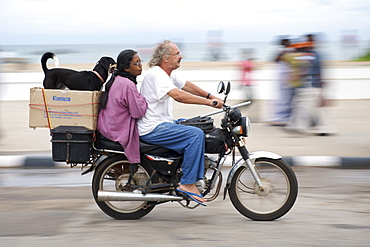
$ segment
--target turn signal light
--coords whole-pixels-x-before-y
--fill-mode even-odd
[[[241,126],[237,126],[233,128],[233,133],[237,134],[238,135],[242,135],[243,133],[243,128]]]

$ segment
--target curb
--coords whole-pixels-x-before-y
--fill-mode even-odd
[[[370,157],[350,157],[330,156],[284,156],[283,159],[292,166],[296,166],[319,167],[327,167],[348,168],[370,168]]]
[[[306,167],[322,167],[345,168],[370,168],[370,157],[351,157],[329,156],[283,156],[282,158],[289,164],[293,167],[299,166]],[[0,168],[22,167],[25,168],[49,168],[66,167],[70,166],[63,162],[57,162],[53,161],[51,156],[46,155],[42,156],[26,155],[0,155]],[[230,162],[226,159],[225,166],[226,167],[230,166]],[[236,160],[238,160],[242,157],[236,156]]]
[[[51,156],[43,155],[45,156],[25,155],[4,155],[0,156],[0,168],[11,168],[15,167],[32,168],[54,168],[58,166],[57,162],[53,161]]]

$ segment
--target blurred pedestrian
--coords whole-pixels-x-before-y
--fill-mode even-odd
[[[273,116],[271,120],[271,125],[276,126],[284,126],[291,116],[292,110],[292,101],[294,93],[294,87],[289,83],[290,71],[291,67],[283,58],[285,54],[288,54],[292,52],[292,48],[290,48],[291,42],[288,38],[283,38],[280,42],[282,49],[279,53],[274,60],[278,65],[278,85],[277,98],[274,104],[273,109]]]
[[[255,66],[253,60],[253,50],[251,49],[243,49],[242,53],[243,55],[243,59],[239,64],[240,69],[241,73],[241,78],[240,82],[241,90],[243,93],[244,98],[247,100],[252,100],[253,98],[252,85],[252,80],[251,73]]]
[[[293,107],[291,116],[285,128],[287,130],[291,132],[297,132],[306,135],[313,126],[316,130],[315,134],[324,135],[331,134],[332,132],[329,127],[328,123],[322,112],[319,108],[321,106],[322,94],[321,67],[321,60],[319,54],[313,50],[313,41],[309,41],[291,45],[296,49],[296,52],[284,56],[283,59],[290,65],[291,69],[290,83],[295,89],[293,100]]]
[[[335,133],[334,127],[329,118],[326,111],[328,105],[328,100],[325,95],[325,91],[327,87],[323,81],[322,76],[322,62],[321,57],[319,53],[316,48],[316,36],[313,34],[307,34],[306,39],[309,45],[307,47],[307,53],[314,54],[315,58],[312,64],[310,74],[311,84],[314,89],[316,97],[314,99],[314,108],[311,110],[312,126],[314,133],[318,135],[330,135]]]

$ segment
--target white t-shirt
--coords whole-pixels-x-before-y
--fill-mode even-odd
[[[158,65],[149,69],[146,75],[143,80],[140,92],[142,96],[147,100],[148,106],[145,116],[141,118],[138,122],[139,135],[141,136],[150,133],[155,127],[161,123],[166,122],[173,122],[173,116],[172,112],[173,108],[173,99],[167,93],[172,90],[176,88],[180,89],[184,87],[187,81],[180,77],[173,70],[170,77],[163,69],[161,69]]]

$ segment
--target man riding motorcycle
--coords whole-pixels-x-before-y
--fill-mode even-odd
[[[176,151],[181,154],[184,154],[183,171],[183,175],[181,179],[181,185],[176,189],[180,192],[188,196],[197,203],[204,205],[205,199],[200,195],[198,190],[195,185],[196,181],[201,180],[204,176],[204,135],[203,131],[195,127],[178,125],[173,122],[172,109],[172,99],[182,103],[207,105],[216,108],[220,108],[224,105],[222,100],[208,93],[190,82],[183,79],[174,72],[180,65],[182,57],[179,48],[172,42],[167,40],[157,46],[149,64],[150,68],[143,81],[141,87],[141,95],[145,97],[148,103],[148,109],[145,115],[138,123],[140,138],[145,142],[162,146]]]

